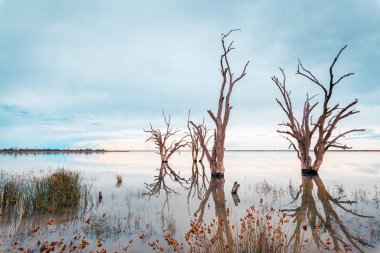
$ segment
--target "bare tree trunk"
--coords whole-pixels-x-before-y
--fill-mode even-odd
[[[205,141],[205,137],[200,137],[204,135],[203,125],[196,125],[192,122],[189,122],[196,128],[202,148],[209,162],[212,175],[223,176],[225,171],[224,162],[224,148],[226,131],[232,106],[230,104],[230,98],[235,84],[239,81],[246,75],[246,71],[249,61],[245,65],[240,75],[235,78],[233,71],[231,69],[228,57],[230,52],[235,48],[232,47],[233,41],[226,45],[225,39],[233,32],[238,30],[237,29],[229,31],[227,34],[223,34],[221,39],[223,51],[220,60],[220,70],[222,77],[222,82],[220,90],[220,94],[218,104],[218,109],[216,114],[208,109],[208,113],[215,125],[214,134],[214,144],[211,155],[207,149],[207,144]]]
[[[299,142],[298,149],[299,147],[301,165],[301,169],[303,170],[307,170],[311,169],[312,165],[312,160],[310,156],[310,152],[309,147],[310,149],[310,143],[300,144]]]
[[[190,110],[188,114],[188,119],[187,126],[188,130],[187,135],[190,139],[190,144],[192,155],[193,161],[195,164],[198,160],[198,158],[199,152],[201,148],[200,139],[197,133],[197,129],[190,125]],[[201,159],[198,161],[202,161],[204,155],[204,151],[203,149]],[[205,129],[205,134],[204,138],[206,138],[206,136],[208,131],[209,130]]]

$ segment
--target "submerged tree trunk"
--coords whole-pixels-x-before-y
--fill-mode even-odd
[[[230,104],[230,98],[235,84],[239,81],[246,75],[246,71],[249,61],[245,65],[239,76],[235,76],[230,66],[229,59],[229,53],[234,49],[232,40],[227,46],[225,40],[232,32],[237,31],[237,29],[229,31],[227,34],[223,34],[221,39],[223,51],[220,60],[220,70],[222,77],[222,81],[220,89],[220,93],[218,103],[218,108],[216,114],[208,109],[208,113],[215,125],[214,134],[214,145],[211,154],[207,149],[207,145],[204,133],[205,133],[203,125],[196,125],[192,122],[190,122],[195,128],[203,150],[209,162],[212,175],[217,177],[224,176],[225,169],[224,164],[224,148],[226,131],[232,106]]]
[[[298,145],[300,155],[301,169],[303,170],[307,170],[311,169],[312,164],[312,160],[310,156],[310,152],[309,147],[310,149],[310,144],[302,144],[302,143]]]

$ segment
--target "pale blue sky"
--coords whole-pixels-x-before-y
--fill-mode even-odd
[[[15,147],[79,147],[140,149],[153,147],[144,143],[145,134],[141,130],[150,123],[160,127],[162,109],[172,116],[173,123],[181,129],[185,126],[188,108],[196,121],[203,119],[207,109],[215,109],[220,81],[218,62],[221,51],[220,34],[232,28],[241,28],[241,32],[233,34],[236,49],[230,59],[237,73],[247,60],[251,60],[246,78],[238,84],[232,98],[233,109],[226,146],[235,149],[268,149],[287,148],[287,143],[274,131],[284,116],[274,101],[278,93],[270,78],[274,74],[279,74],[278,67],[285,68],[295,105],[301,105],[307,91],[314,93],[319,92],[313,85],[295,74],[298,58],[322,80],[327,80],[329,64],[342,46],[348,45],[336,67],[337,74],[348,72],[357,73],[337,88],[335,97],[345,103],[358,97],[360,114],[347,119],[342,126],[366,128],[368,132],[348,138],[347,143],[357,148],[380,148],[380,0],[322,1],[206,1],[131,1],[117,0],[109,1],[81,0],[0,0],[0,148]]]

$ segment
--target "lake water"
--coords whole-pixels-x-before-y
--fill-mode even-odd
[[[216,216],[220,216],[227,211],[231,220],[229,224],[237,224],[240,218],[244,216],[247,208],[254,206],[265,212],[281,210],[288,215],[289,223],[287,233],[289,237],[296,235],[293,240],[301,238],[297,233],[304,233],[301,243],[307,244],[311,253],[319,246],[320,251],[328,238],[341,249],[346,245],[354,252],[380,252],[380,246],[380,152],[328,152],[318,178],[302,177],[299,168],[299,163],[294,152],[226,152],[225,162],[226,170],[224,179],[211,180],[208,163],[193,165],[190,152],[183,152],[172,159],[167,166],[162,167],[159,156],[153,152],[131,152],[84,155],[56,155],[0,156],[0,170],[6,174],[17,175],[24,174],[40,176],[60,168],[67,170],[80,171],[86,184],[91,185],[90,203],[85,209],[33,216],[14,220],[0,215],[0,252],[13,252],[18,248],[36,248],[36,244],[54,240],[77,243],[85,238],[91,243],[83,252],[95,251],[104,248],[114,251],[123,252],[123,248],[129,252],[153,252],[149,243],[157,239],[164,241],[164,232],[173,230],[173,236],[181,242],[185,242],[185,234],[190,230],[190,222],[202,218],[205,223],[210,223]],[[322,221],[318,239],[307,240],[316,224]],[[237,196],[230,193],[235,180],[241,185]],[[115,176],[122,176],[122,183],[118,185]],[[34,227],[40,227],[37,233],[30,232]],[[99,238],[102,246],[96,247]],[[48,219],[55,221],[48,225]],[[99,200],[99,191],[103,197]]]

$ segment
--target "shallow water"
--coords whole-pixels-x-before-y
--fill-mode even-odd
[[[253,205],[267,212],[271,209],[282,210],[289,215],[290,221],[288,232],[290,236],[301,227],[308,226],[305,237],[315,225],[313,221],[323,220],[327,225],[322,228],[320,235],[322,241],[332,236],[328,231],[333,228],[341,245],[348,244],[353,251],[372,252],[379,252],[380,228],[380,171],[379,152],[329,152],[320,171],[320,177],[312,179],[301,177],[295,153],[291,152],[226,152],[226,167],[225,180],[209,184],[210,178],[206,161],[203,175],[202,164],[197,164],[199,174],[191,174],[195,169],[189,152],[183,152],[169,161],[169,167],[161,168],[159,157],[153,152],[125,152],[84,155],[56,155],[0,156],[0,171],[11,174],[30,174],[38,176],[60,168],[81,172],[86,183],[92,185],[90,204],[83,210],[67,210],[58,214],[35,215],[29,218],[13,220],[0,215],[0,251],[10,251],[15,242],[24,247],[34,247],[36,242],[50,241],[64,239],[69,242],[81,241],[84,237],[91,242],[96,242],[100,238],[104,248],[120,251],[132,240],[129,250],[133,252],[153,252],[147,244],[157,238],[163,241],[163,231],[175,230],[174,236],[181,241],[189,230],[191,219],[200,219],[199,215],[204,211],[203,220],[207,223],[223,210],[229,210],[232,224],[245,214],[246,209]],[[241,185],[238,194],[239,201],[230,192],[235,180]],[[116,178],[117,174],[123,177],[121,185],[117,185]],[[31,229],[36,226],[41,227],[37,233],[30,233]],[[316,248],[317,242],[312,242],[310,248],[310,252]],[[53,224],[47,225],[48,218],[54,220]],[[103,198],[99,202],[98,193],[102,192]],[[92,248],[88,247],[88,251],[97,249],[96,244]],[[175,172],[179,172],[179,177],[175,177]]]

